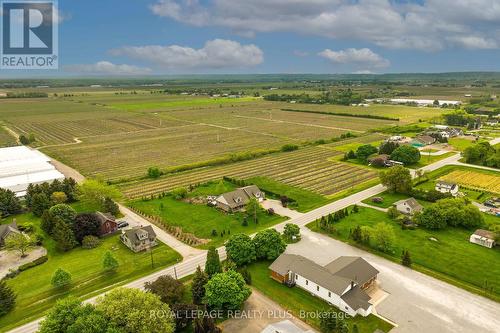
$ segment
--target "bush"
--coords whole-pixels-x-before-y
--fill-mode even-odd
[[[179,200],[186,198],[188,193],[187,189],[183,187],[179,187],[179,188],[174,189],[171,193],[174,198],[174,199]]]
[[[64,270],[60,268],[58,268],[54,273],[54,274],[52,278],[51,283],[54,287],[59,288],[67,286],[71,283],[71,274]]]
[[[19,224],[18,227],[19,230],[24,232],[26,233],[30,233],[34,231],[34,224],[32,223],[22,223],[24,224]]]
[[[281,149],[282,152],[287,152],[294,151],[299,149],[299,146],[294,144],[286,144],[282,146]]]
[[[18,267],[18,271],[24,271],[30,268],[40,265],[44,263],[48,260],[48,256],[46,255],[36,259],[31,262],[24,264]]]
[[[391,159],[397,161],[401,162],[405,165],[409,165],[417,163],[420,159],[421,155],[420,156],[420,151],[416,148],[412,146],[408,145],[403,145],[394,150],[391,155]]]
[[[88,249],[92,249],[97,247],[100,245],[100,241],[98,237],[90,235],[86,236],[85,236],[82,241],[82,248]]]

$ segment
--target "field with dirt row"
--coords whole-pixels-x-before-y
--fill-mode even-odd
[[[265,176],[289,185],[300,187],[324,195],[330,195],[377,177],[377,173],[355,166],[331,161],[330,159],[340,154],[331,150],[318,147],[311,147],[292,152],[275,154],[248,161],[240,162],[222,166],[205,168],[198,170],[165,176],[156,180],[145,180],[124,184],[119,187],[128,198],[138,198],[169,191],[177,187],[194,185],[208,181],[220,179],[225,176],[243,179],[259,176]]]

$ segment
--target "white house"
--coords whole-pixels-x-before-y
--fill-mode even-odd
[[[487,230],[479,229],[478,228],[470,237],[470,242],[473,243],[489,248],[493,248],[496,244],[496,234],[493,232]]]
[[[291,254],[283,254],[270,265],[271,278],[281,283],[291,286],[297,286],[324,300],[329,304],[337,307],[351,316],[361,315],[362,316],[368,316],[372,311],[371,297],[367,294],[367,290],[376,285],[377,276],[379,272],[361,257],[342,256],[333,261],[325,266],[319,265],[303,256]]]
[[[423,210],[423,206],[419,204],[417,200],[413,198],[409,198],[407,199],[398,201],[394,203],[394,205],[399,212],[405,214],[410,215],[414,215],[414,214]]]
[[[435,186],[435,190],[440,192],[443,193],[449,193],[453,195],[453,196],[457,196],[459,191],[459,186],[455,183],[448,182],[444,181],[437,181]]]

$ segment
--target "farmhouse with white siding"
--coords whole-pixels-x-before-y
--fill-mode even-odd
[[[323,267],[308,259],[299,255],[289,254],[283,254],[273,262],[269,268],[272,278],[278,282],[292,286],[297,286],[324,300],[330,304],[337,307],[351,316],[355,316],[358,314],[362,316],[368,316],[372,311],[371,299],[366,290],[375,285],[379,271],[372,266],[361,257],[342,256]]]

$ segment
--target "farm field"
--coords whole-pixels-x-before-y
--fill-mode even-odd
[[[45,312],[51,308],[59,298],[70,296],[87,298],[111,288],[134,280],[170,265],[182,258],[178,253],[162,243],[154,248],[153,255],[155,266],[151,268],[151,256],[149,252],[135,254],[120,242],[118,234],[104,238],[99,246],[94,249],[84,249],[80,247],[64,253],[58,251],[54,240],[44,233],[44,244],[48,252],[48,261],[40,265],[22,272],[12,279],[7,280],[7,284],[12,287],[17,296],[16,306],[12,312],[0,318],[0,331],[4,331],[40,317]],[[72,283],[69,289],[56,290],[50,283],[53,273],[58,267],[68,271],[72,276]],[[102,266],[102,259],[105,251],[111,251],[119,263],[119,267],[115,273],[104,273]],[[14,218],[20,223],[33,223],[40,233],[40,219],[33,217],[30,213],[12,217],[3,222],[8,223]]]
[[[366,181],[377,178],[378,174],[357,166],[331,161],[333,157],[337,156],[341,153],[319,147],[311,147],[292,152],[274,154],[248,161],[239,162],[227,165],[205,168],[177,174],[168,175],[155,180],[146,180],[130,182],[118,185],[128,198],[138,198],[168,191],[180,186],[187,186],[213,180],[217,180],[225,176],[241,179],[245,179],[257,176],[265,176],[282,183],[311,191],[326,196],[331,195]]]
[[[500,194],[500,175],[491,174],[485,173],[478,171],[455,170],[439,178],[441,180],[457,183],[468,188],[485,191],[496,194]]]
[[[403,230],[399,224],[389,218],[386,213],[371,208],[359,207],[359,212],[351,214],[335,224],[336,233],[329,236],[357,246],[349,237],[349,232],[358,225],[372,227],[378,223],[385,222],[391,226],[395,234],[394,245],[390,254],[380,252],[370,247],[362,246],[366,250],[378,254],[396,262],[400,263],[402,250],[410,250],[412,260],[414,264],[413,268],[473,291],[480,294],[484,294],[483,288],[485,281],[494,289],[488,296],[494,299],[500,299],[500,281],[497,276],[500,272],[500,250],[485,248],[469,242],[469,238],[473,230],[449,227],[443,230],[434,231],[418,228],[414,230]],[[317,226],[315,221],[307,225],[311,230],[326,233]],[[430,241],[432,236],[438,241]],[[500,223],[497,218],[496,223]]]
[[[4,127],[0,125],[0,147],[5,147],[17,145],[16,140]]]

